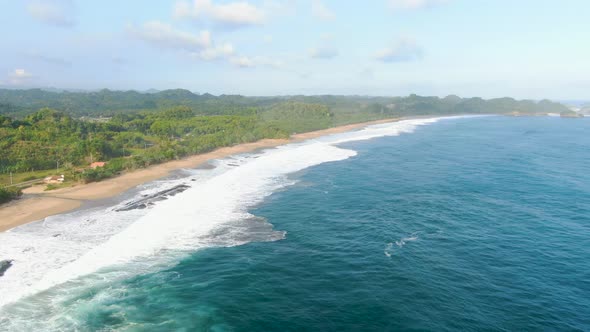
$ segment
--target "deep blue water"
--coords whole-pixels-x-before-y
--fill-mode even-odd
[[[81,329],[221,331],[334,331],[465,330],[554,331],[590,330],[590,119],[486,117],[443,121],[419,128],[412,133],[341,145],[359,152],[357,156],[344,161],[323,164],[293,175],[299,183],[273,195],[251,212],[266,219],[278,230],[288,231],[285,240],[199,250],[168,270],[140,276],[71,299],[68,305],[77,308],[67,312]]]

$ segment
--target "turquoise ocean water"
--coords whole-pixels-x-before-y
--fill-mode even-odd
[[[148,259],[107,267],[5,306],[0,312],[0,330],[35,329],[60,330],[183,331],[395,331],[399,330],[590,331],[590,119],[491,117],[444,119],[406,133],[338,144],[338,148],[357,153],[295,171],[282,180],[289,186],[274,186],[249,208],[248,218],[203,233],[192,240],[209,243],[195,249],[167,248],[160,250],[158,256],[176,257],[157,264]],[[159,217],[161,223],[176,218],[170,210],[167,217]],[[143,272],[124,274],[132,269]]]

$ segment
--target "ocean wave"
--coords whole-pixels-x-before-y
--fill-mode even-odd
[[[411,236],[409,237],[399,239],[401,240],[395,241],[395,243],[396,245],[401,248],[408,242],[419,240],[417,236]]]
[[[390,242],[386,244],[384,251],[385,256],[390,257],[392,256],[394,250],[393,249],[394,244],[400,248],[404,247],[407,243],[408,242],[416,241],[420,238],[416,235],[418,233],[417,232],[408,237],[404,237],[399,240],[393,241],[395,242]]]
[[[389,244],[388,242],[384,250],[384,254],[388,257],[391,257],[392,255],[392,253],[393,243],[390,242]]]
[[[117,212],[115,207],[81,211],[47,218],[43,223],[34,223],[0,234],[0,258],[14,260],[13,265],[0,280],[0,306],[109,267],[123,266],[123,276],[143,272],[184,253],[211,246],[233,246],[255,241],[275,241],[286,237],[284,232],[274,230],[268,222],[250,214],[248,210],[279,189],[296,183],[286,175],[320,164],[342,160],[355,156],[355,151],[338,147],[342,143],[413,132],[418,126],[430,124],[444,118],[409,120],[370,126],[360,130],[327,136],[305,142],[289,144],[257,153],[234,156],[213,162],[215,169],[194,170],[188,178],[154,182],[139,192],[138,198],[181,183],[187,183],[188,189],[153,205],[148,209]],[[402,244],[414,238],[401,239]]]

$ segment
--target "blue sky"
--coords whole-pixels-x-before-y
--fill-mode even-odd
[[[0,38],[2,45],[0,56],[0,86],[21,87],[52,87],[72,89],[151,89],[184,88],[201,93],[259,95],[316,94],[404,95],[411,93],[442,96],[450,94],[465,96],[571,99],[590,97],[590,1],[584,0],[381,0],[363,1],[309,0],[210,0],[164,1],[0,0]]]

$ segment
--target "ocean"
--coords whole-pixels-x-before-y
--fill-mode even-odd
[[[462,116],[445,118],[417,119],[381,125],[211,162],[214,167],[184,170],[172,177],[150,183],[110,201],[0,233],[0,259],[13,259],[13,264],[0,279],[0,331],[459,331],[590,331],[590,119],[566,119],[549,117]],[[180,185],[184,191],[164,197],[157,193]],[[130,203],[140,208],[126,210]]]

